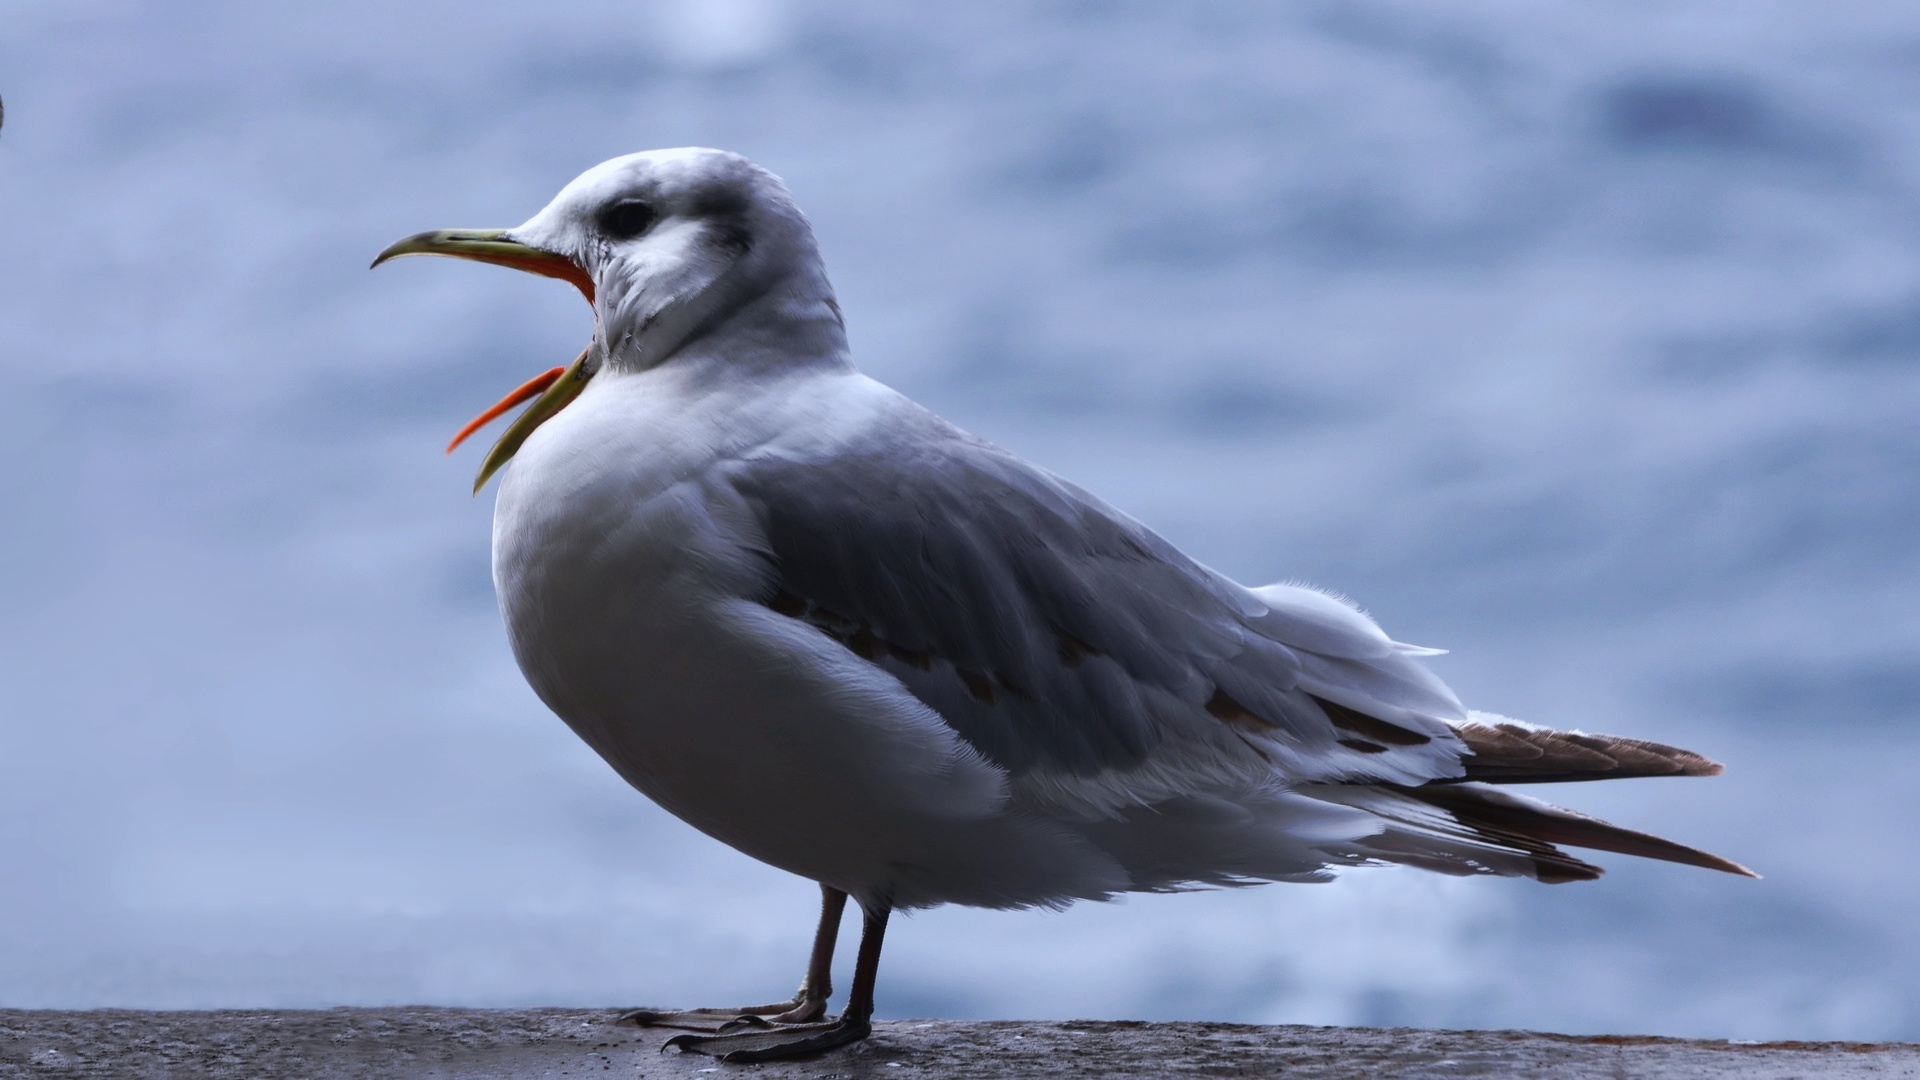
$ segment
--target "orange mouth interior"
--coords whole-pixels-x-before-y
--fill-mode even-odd
[[[591,306],[595,302],[594,282],[588,273],[568,258],[543,254],[536,256],[519,256],[490,254],[485,261],[565,281],[577,287]]]
[[[468,438],[484,426],[513,408],[537,396],[553,384],[565,372],[563,367],[554,367],[520,385],[498,402],[470,421],[460,429],[446,448],[446,453],[450,454]]]

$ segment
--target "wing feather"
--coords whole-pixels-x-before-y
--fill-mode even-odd
[[[1159,536],[1080,489],[925,414],[894,414],[908,428],[815,456],[763,453],[735,462],[725,477],[757,515],[768,573],[767,596],[889,670],[987,757],[1016,775],[1036,770],[1082,776],[1139,768],[1164,747],[1223,743],[1284,763],[1290,779],[1366,779],[1411,784],[1460,773],[1447,719],[1465,712],[1444,688],[1357,611],[1325,595],[1290,585],[1256,593],[1192,561]],[[1337,727],[1320,701],[1331,701],[1419,734],[1419,739],[1362,740]]]

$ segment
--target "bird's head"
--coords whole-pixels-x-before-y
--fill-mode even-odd
[[[532,430],[566,406],[603,367],[639,371],[665,362],[692,344],[729,332],[741,336],[743,350],[752,353],[756,335],[770,332],[822,354],[844,350],[844,331],[810,228],[778,177],[736,154],[701,147],[638,153],[606,161],[575,178],[535,217],[511,229],[450,229],[416,234],[382,251],[373,266],[402,255],[437,254],[494,263],[571,282],[596,311],[595,339],[572,365],[536,376],[461,430],[448,452],[479,427],[529,398],[536,399],[495,444],[476,479],[475,491],[514,454]]]

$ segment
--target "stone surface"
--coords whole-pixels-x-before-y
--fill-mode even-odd
[[[700,1077],[735,1073],[759,1078],[1158,1077],[1618,1077],[1920,1077],[1920,1044],[1790,1043],[1749,1044],[1621,1036],[1581,1037],[1509,1031],[1442,1031],[1180,1023],[895,1021],[880,1024],[873,1039],[857,1047],[806,1061],[755,1066],[723,1066],[705,1057],[657,1051],[666,1034],[613,1026],[611,1011],[564,1009],[474,1010],[421,1008],[308,1011],[135,1012],[0,1011],[0,1078],[397,1078]]]

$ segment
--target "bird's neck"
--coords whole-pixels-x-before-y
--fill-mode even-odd
[[[724,359],[730,367],[746,370],[799,365],[850,366],[843,320],[830,286],[819,275],[797,274],[773,288],[761,291],[745,302],[721,307],[687,321],[665,321],[617,344],[605,352],[607,366],[616,370],[641,371],[693,357]]]

